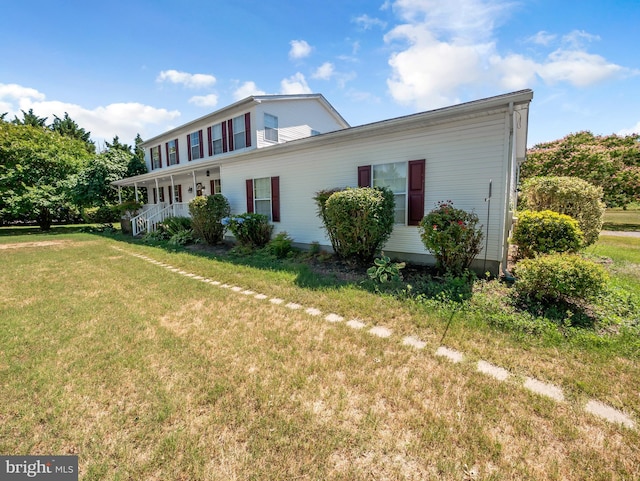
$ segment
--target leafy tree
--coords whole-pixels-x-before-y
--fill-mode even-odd
[[[148,172],[144,158],[144,150],[141,145],[143,143],[143,139],[141,138],[140,134],[137,134],[135,140],[135,144],[133,156],[129,164],[127,172],[127,177],[130,177],[143,174]]]
[[[73,198],[75,203],[80,207],[98,207],[104,205],[117,203],[118,199],[117,191],[110,184],[114,181],[119,180],[126,177],[129,163],[131,159],[131,154],[123,150],[117,149],[115,150],[107,150],[96,155],[90,163],[83,169],[79,173],[73,183]]]
[[[69,188],[69,180],[88,163],[90,156],[82,141],[63,136],[37,124],[0,122],[0,218],[3,222],[17,220],[36,221],[42,229],[48,229],[53,221],[67,218],[74,207],[70,204]]]
[[[602,187],[604,194],[603,200],[608,207],[626,207],[629,203],[640,201],[640,135],[619,136],[615,135],[605,136],[596,136],[587,130],[569,135],[561,139],[546,143],[538,144],[528,151],[528,160],[522,165],[521,178],[525,180],[539,176],[571,176],[578,177],[592,184]]]
[[[58,116],[54,115],[54,120],[50,127],[54,131],[58,132],[62,135],[77,139],[82,141],[86,144],[86,148],[89,153],[95,153],[95,143],[90,138],[90,132],[85,131],[85,129],[80,127],[77,123],[70,118],[67,112],[65,112],[64,116],[61,120]]]

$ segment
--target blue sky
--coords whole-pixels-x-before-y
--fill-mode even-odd
[[[70,115],[99,142],[117,135],[129,144],[138,132],[146,139],[256,93],[322,93],[352,126],[528,88],[534,89],[529,128],[529,145],[559,138],[571,132],[590,130],[597,134],[640,132],[640,1],[544,0],[327,0],[321,1],[115,0],[104,2],[66,0],[62,2],[32,0],[3,2],[0,18],[0,113],[7,112],[9,120],[32,107],[39,116]]]

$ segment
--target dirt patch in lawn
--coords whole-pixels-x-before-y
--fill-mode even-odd
[[[60,245],[64,244],[69,242],[61,241],[42,241],[40,242],[26,242],[7,244],[0,244],[0,250],[7,249],[14,249],[34,247],[46,247]]]

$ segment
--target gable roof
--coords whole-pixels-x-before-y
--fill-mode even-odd
[[[266,102],[296,101],[301,100],[314,100],[320,103],[331,116],[344,128],[350,128],[349,124],[339,113],[326,99],[322,94],[314,94],[273,95],[252,95],[220,109],[166,131],[142,142],[141,146],[144,147],[155,145],[159,139],[168,137],[173,132],[181,131],[189,126],[204,123],[209,119],[217,118],[225,115],[225,112],[231,112],[241,107],[247,108],[254,105]]]

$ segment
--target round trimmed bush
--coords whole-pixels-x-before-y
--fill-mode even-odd
[[[518,219],[513,231],[512,240],[518,247],[518,257],[530,258],[538,254],[544,254],[568,252],[576,252],[583,244],[583,235],[577,221],[569,216],[548,210],[538,212],[528,210],[520,212]]]
[[[346,259],[353,259],[361,263],[369,263],[384,245],[390,236],[394,225],[394,209],[395,203],[394,196],[391,190],[387,188],[376,188],[364,187],[362,188],[350,188],[330,194],[323,206],[324,210],[322,217],[336,253],[340,257]]]
[[[603,224],[603,218],[605,207],[602,201],[603,191],[601,187],[597,187],[577,177],[536,177],[523,182],[523,202],[527,209],[538,211],[549,210],[567,215],[577,220],[584,237],[584,248],[596,242]]]
[[[222,242],[226,230],[226,226],[222,224],[222,219],[228,217],[230,213],[230,205],[226,198],[221,194],[215,194],[206,197],[200,196],[193,199],[189,204],[189,210],[191,215],[193,232],[196,237],[202,239],[210,245],[214,245]]]
[[[595,297],[602,293],[605,288],[608,277],[603,267],[576,254],[556,254],[542,255],[532,259],[525,259],[516,264],[514,271],[517,279],[514,285],[515,292],[521,297],[543,301],[566,300],[587,300]]]

